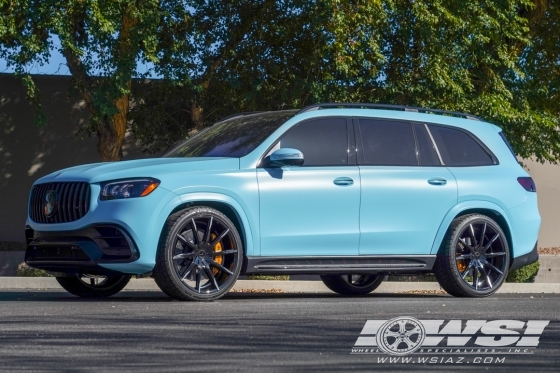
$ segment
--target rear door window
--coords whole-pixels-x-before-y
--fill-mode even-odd
[[[482,166],[495,164],[489,153],[469,134],[463,131],[442,126],[428,125],[430,132],[436,144],[443,162],[447,166]]]
[[[359,118],[359,124],[363,146],[362,145],[363,157],[363,164],[368,165],[385,165],[408,166],[414,166],[418,165],[415,140],[411,124],[410,122],[375,119]]]
[[[440,166],[441,164],[436,151],[434,144],[424,124],[414,124],[414,130],[415,132],[418,150],[418,161],[420,166]]]

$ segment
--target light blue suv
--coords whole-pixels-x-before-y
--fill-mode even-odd
[[[241,274],[318,274],[329,289],[344,295],[364,295],[375,289],[388,274],[434,273],[442,287],[453,296],[482,297],[497,292],[509,270],[537,261],[537,236],[540,224],[535,184],[517,161],[500,128],[467,114],[420,108],[367,104],[335,104],[318,104],[299,110],[237,114],[222,120],[185,141],[161,158],[85,165],[59,171],[37,180],[31,192],[26,232],[27,241],[26,264],[52,272],[64,289],[81,297],[111,296],[124,288],[132,275],[152,274],[160,288],[171,297],[182,300],[216,300],[228,292]]]

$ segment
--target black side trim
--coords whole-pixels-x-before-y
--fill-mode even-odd
[[[513,258],[509,271],[514,270],[533,263],[537,262],[539,258],[537,246],[537,242],[532,251],[528,253],[515,258]]]
[[[378,256],[329,256],[319,257],[315,256],[303,257],[246,257],[244,269],[244,273],[251,274],[315,274],[338,273],[375,273],[379,272],[388,273],[409,273],[428,272],[432,270],[436,257],[435,255],[380,255]]]

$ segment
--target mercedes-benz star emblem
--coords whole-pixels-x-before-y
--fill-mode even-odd
[[[45,196],[45,201],[43,207],[43,212],[46,217],[50,217],[55,213],[56,203],[56,198],[57,196],[55,191],[51,190],[48,190]]]

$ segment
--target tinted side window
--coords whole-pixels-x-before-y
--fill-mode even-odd
[[[400,165],[404,166],[413,165],[418,165],[415,142],[411,124],[407,122],[393,121],[373,119],[362,119],[359,119],[360,129],[363,145],[364,164],[371,165]]]
[[[494,164],[492,159],[488,153],[469,135],[462,131],[446,127],[429,125],[429,129],[435,141],[443,161],[445,165],[452,166],[477,166],[490,165]]]
[[[414,127],[418,149],[418,157],[419,165],[424,166],[437,166],[441,165],[435,148],[433,142],[430,137],[426,129],[424,124],[414,124]]]
[[[346,118],[323,118],[306,121],[297,125],[288,131],[274,148],[273,150],[280,148],[294,148],[300,150],[304,156],[304,166],[348,165],[348,144]]]

